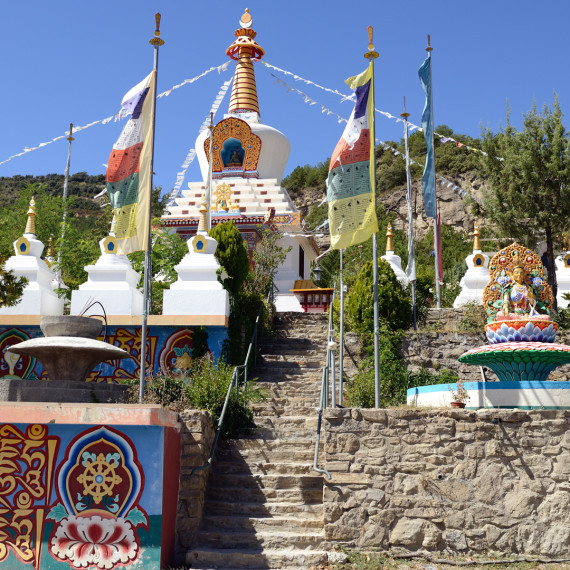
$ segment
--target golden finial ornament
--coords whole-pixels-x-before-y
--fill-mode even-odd
[[[208,209],[205,196],[203,196],[201,204],[199,210],[200,216],[197,233],[208,232],[207,216]]]
[[[378,58],[379,56],[378,51],[377,53],[374,49],[373,38],[373,29],[372,25],[367,27],[369,41],[368,48],[368,50],[364,55],[365,58],[371,60]]]
[[[244,13],[241,18],[239,23],[242,28],[250,28],[252,24],[252,18],[249,12],[249,8],[246,8]]]
[[[73,133],[73,123],[70,123],[69,134],[69,135],[67,138],[68,141],[71,142],[74,140]]]
[[[428,46],[426,47],[426,51],[429,52],[433,51],[433,48],[431,47],[430,40],[430,36],[429,34],[427,35],[428,41]]]
[[[149,40],[150,44],[156,47],[164,45],[165,41],[160,38],[160,28],[161,14],[156,12],[155,17],[156,28],[154,33],[154,37]]]
[[[252,28],[252,17],[247,8],[240,20],[240,28],[234,31],[236,39],[226,50],[226,55],[237,62],[229,105],[229,113],[256,112],[259,116],[259,107],[253,61],[261,59],[265,53],[263,49],[255,40],[257,34]]]
[[[388,254],[388,252],[392,252],[394,251],[393,242],[393,237],[392,228],[391,224],[388,224],[387,229],[386,238],[387,236],[386,249],[386,254]]]
[[[473,251],[481,251],[480,234],[478,225],[475,225],[473,234],[474,236]]]
[[[405,119],[407,119],[410,115],[410,114],[406,112],[406,102],[405,95],[403,98],[404,112],[399,115]]]
[[[33,196],[32,197],[29,204],[29,209],[27,213],[28,218],[24,234],[31,234],[35,235],[36,231],[35,224],[35,218],[36,214],[35,209],[35,200]]]
[[[45,261],[49,268],[55,260],[55,255],[53,243],[53,237],[51,234],[48,241],[48,248],[46,254]]]

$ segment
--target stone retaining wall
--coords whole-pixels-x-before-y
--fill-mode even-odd
[[[325,539],[362,547],[401,547],[410,551],[425,550],[464,554],[496,552],[503,554],[521,553],[557,557],[570,556],[570,411],[464,410],[438,409],[434,410],[392,409],[385,410],[331,409],[325,413],[325,466],[332,474],[332,481],[325,480],[324,499]]]
[[[464,382],[482,382],[480,367],[461,363],[457,359],[465,352],[478,346],[488,344],[484,333],[432,332],[409,332],[404,336],[401,348],[401,354],[405,363],[413,368],[424,367],[431,370],[449,369],[455,371]],[[551,373],[548,379],[555,381],[564,381],[570,379],[570,364],[558,368]],[[568,334],[566,331],[557,337],[556,342],[563,344],[569,344]],[[492,371],[486,370],[486,378],[489,382],[499,380]]]
[[[207,412],[196,410],[186,410],[179,415],[182,426],[181,435],[180,484],[176,528],[178,553],[184,552],[190,548],[202,516],[207,478],[210,470],[197,471],[194,475],[190,476],[192,468],[205,464],[209,455],[215,432],[212,422],[211,415]]]

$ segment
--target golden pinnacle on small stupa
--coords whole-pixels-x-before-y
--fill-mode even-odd
[[[199,209],[200,217],[198,228],[198,233],[206,232],[206,234],[208,230],[207,223],[207,215],[208,209],[205,196],[203,196],[201,204]]]
[[[50,235],[48,242],[48,247],[46,255],[45,260],[49,267],[55,259],[55,253],[53,243],[53,236]]]
[[[481,251],[481,247],[479,229],[478,225],[475,225],[473,234],[474,236],[473,251]]]
[[[395,251],[394,250],[393,245],[393,237],[392,228],[391,224],[388,224],[387,229],[386,238],[387,236],[386,249],[386,253]]]
[[[29,209],[27,213],[28,218],[24,234],[30,234],[35,235],[36,230],[35,225],[35,218],[36,214],[35,209],[35,200],[33,196],[32,197],[29,204]]]

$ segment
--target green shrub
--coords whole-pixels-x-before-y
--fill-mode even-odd
[[[479,333],[483,332],[487,319],[483,306],[475,301],[470,301],[463,305],[462,309],[464,313],[462,318],[457,327],[459,332],[468,333]]]
[[[192,360],[192,369],[183,374],[160,375],[149,379],[145,388],[144,403],[160,404],[176,411],[192,408],[211,412],[215,426],[220,417],[231,380],[234,368],[220,360],[215,364],[207,357]],[[236,436],[241,428],[253,426],[253,413],[249,406],[250,403],[262,400],[265,394],[249,382],[239,387],[237,392],[232,389],[221,433],[223,437],[229,437]],[[138,401],[138,381],[133,380],[130,401],[133,403]]]

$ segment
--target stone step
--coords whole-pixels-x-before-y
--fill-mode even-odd
[[[316,429],[318,422],[318,418],[316,414],[307,416],[289,415],[282,415],[278,417],[255,417],[255,427],[261,429],[279,429],[297,427],[301,429]]]
[[[277,530],[294,534],[301,534],[322,531],[323,525],[322,517],[308,516],[303,516],[299,513],[287,516],[277,516],[267,513],[264,515],[253,516],[249,514],[227,516],[210,513],[202,518],[202,531],[207,532],[219,532],[223,533],[228,532],[249,533],[253,531],[257,534],[267,532],[271,533]]]
[[[221,568],[231,569],[246,568],[252,570],[287,570],[301,568],[306,570],[313,566],[324,564],[328,561],[327,552],[322,550],[311,550],[283,549],[274,550],[265,549],[261,553],[259,548],[226,550],[199,548],[188,552],[185,561],[194,569],[209,570]]]
[[[307,455],[306,461],[295,461],[296,457],[288,458],[282,462],[257,461],[252,458],[248,458],[248,461],[243,461],[243,456],[236,457],[235,455],[231,456],[225,461],[219,458],[216,459],[215,465],[215,469],[226,474],[234,474],[239,473],[243,474],[264,475],[301,475],[316,474],[313,470],[313,461],[314,451]]]
[[[242,440],[253,439],[255,440],[262,439],[266,441],[273,440],[287,440],[294,437],[298,440],[302,439],[305,441],[305,445],[314,438],[316,431],[316,425],[314,429],[297,427],[293,426],[288,429],[287,427],[281,428],[264,427],[246,428],[239,431],[239,438]]]
[[[204,512],[207,513],[207,503],[212,500],[240,503],[259,503],[264,504],[274,502],[280,503],[285,502],[294,502],[314,504],[322,504],[322,496],[323,492],[322,488],[288,488],[284,489],[266,488],[255,488],[231,487],[226,486],[222,487],[209,486],[206,495],[206,503]]]
[[[284,530],[278,530],[258,532],[254,528],[247,531],[236,532],[204,531],[198,531],[195,543],[220,550],[227,549],[249,549],[256,548],[263,549],[284,550],[289,548],[304,549],[318,549],[324,539],[324,531],[306,531],[301,533]]]
[[[298,516],[320,520],[322,525],[323,511],[322,503],[304,503],[276,502],[264,504],[262,503],[250,503],[246,502],[232,503],[225,501],[215,501],[213,500],[208,502],[208,515],[224,516],[247,515],[255,517],[260,517],[270,515],[281,517],[292,514]]]
[[[317,417],[318,413],[318,403],[316,402],[309,405],[299,405],[299,404],[292,406],[276,405],[272,403],[266,404],[253,404],[252,407],[256,419],[262,417],[280,417],[284,415],[288,415],[291,413],[306,414],[308,418],[312,416]]]
[[[281,491],[289,489],[297,490],[298,489],[322,489],[323,483],[322,475],[302,475],[298,476],[286,475],[274,475],[233,473],[233,474],[222,473],[216,470],[212,475],[210,479],[210,485],[212,489],[233,488],[238,487],[244,490],[249,489],[276,490]]]
[[[322,367],[326,365],[326,355],[323,353],[308,354],[301,351],[301,352],[294,354],[290,354],[284,355],[280,353],[271,354],[265,353],[257,358],[257,367],[276,367],[282,363],[287,363],[309,368]]]
[[[309,448],[302,448],[298,446],[288,449],[281,447],[278,450],[271,453],[271,460],[268,459],[268,450],[264,447],[259,445],[255,445],[255,440],[245,440],[238,448],[230,448],[222,449],[218,447],[216,451],[216,458],[221,461],[252,462],[261,463],[265,462],[270,464],[292,462],[297,463],[306,462],[312,465],[314,456],[314,445]]]

